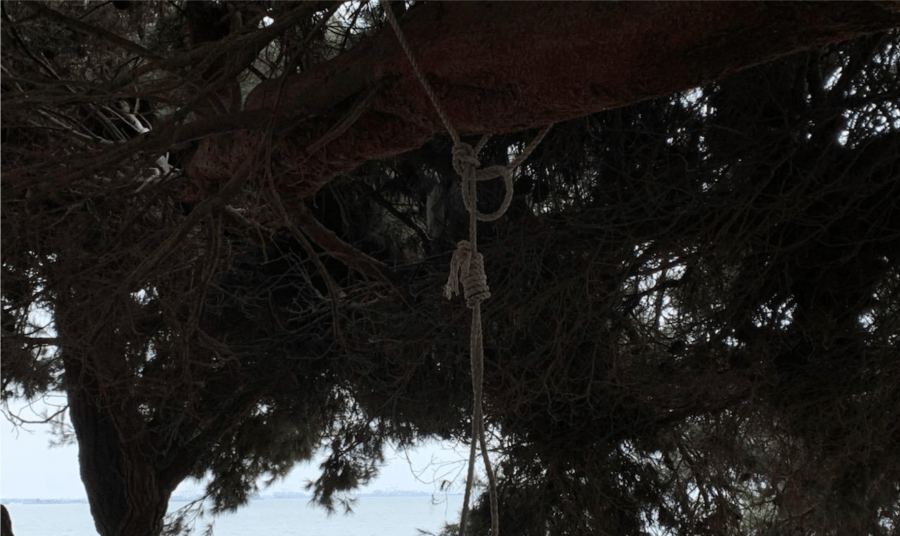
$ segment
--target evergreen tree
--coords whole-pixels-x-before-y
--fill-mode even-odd
[[[418,2],[394,12],[454,126],[470,141],[493,134],[479,155],[481,165],[506,164],[544,124],[557,123],[515,175],[515,195],[504,218],[478,228],[493,298],[484,303],[485,417],[498,465],[501,531],[522,535],[639,534],[891,534],[900,522],[900,387],[900,128],[898,12],[894,3],[491,4]],[[170,494],[183,479],[208,477],[214,513],[245,505],[262,477],[273,481],[322,447],[329,453],[313,486],[316,502],[333,509],[374,476],[387,441],[411,446],[435,437],[470,442],[469,309],[441,297],[454,244],[466,236],[466,216],[443,125],[376,4],[252,2],[2,3],[2,400],[64,390],[92,514],[102,536],[154,534],[186,530],[185,519],[164,520]],[[491,513],[486,494],[477,499],[468,534],[488,534]],[[479,186],[480,209],[493,211],[504,195],[501,184]]]

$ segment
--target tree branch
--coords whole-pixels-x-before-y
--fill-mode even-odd
[[[30,4],[31,7],[49,18],[63,25],[83,33],[96,36],[112,44],[122,48],[139,56],[154,59],[161,59],[158,55],[140,45],[104,29],[67,16],[48,7],[41,2],[35,2]]]
[[[567,120],[692,88],[746,68],[796,52],[900,26],[900,13],[874,3],[854,2],[817,4],[704,2],[691,3],[429,3],[408,11],[402,29],[454,126],[464,134],[487,134],[515,131]],[[364,161],[391,157],[418,148],[444,128],[391,31],[383,31],[356,49],[297,76],[262,83],[247,99],[247,108],[304,109],[320,116],[391,75],[399,80],[375,97],[369,107],[344,134],[311,156],[305,149],[334,126],[326,121],[311,122],[285,139],[279,165],[296,179],[278,185],[284,197],[308,197],[338,173],[348,172]],[[229,177],[246,146],[236,139],[233,146],[209,147],[193,164],[187,175],[202,184]]]

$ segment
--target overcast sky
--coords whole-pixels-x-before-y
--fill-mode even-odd
[[[30,425],[17,430],[6,418],[0,418],[0,498],[86,498],[79,474],[76,446],[48,448],[51,437],[47,425]],[[463,466],[462,459],[469,449],[459,448],[456,453],[449,445],[433,443],[414,452],[387,452],[388,462],[377,479],[362,491],[398,489],[431,492],[437,491],[442,479],[455,479],[454,490],[461,490],[463,475],[459,474]],[[276,483],[262,494],[278,491],[303,491],[306,480],[317,477],[317,462],[299,465],[285,481]],[[10,404],[10,410],[21,411],[22,418],[38,420],[24,403]],[[203,487],[195,481],[185,481],[175,493],[190,493]],[[44,409],[45,405],[35,405],[35,409]],[[421,475],[418,479],[413,475],[414,470]]]

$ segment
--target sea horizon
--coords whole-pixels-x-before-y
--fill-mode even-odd
[[[385,490],[380,489],[353,494],[353,497],[361,498],[376,497],[422,497],[437,496],[441,497],[462,496],[464,493],[454,492],[429,492],[418,490],[397,490],[391,489]],[[0,502],[7,504],[88,504],[88,499],[84,497],[54,498],[38,497],[0,497]],[[277,491],[254,495],[249,501],[311,499],[313,495],[307,492]],[[172,495],[168,502],[190,502],[203,498],[203,493],[198,493]]]

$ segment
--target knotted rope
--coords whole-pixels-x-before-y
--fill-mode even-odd
[[[454,170],[462,177],[462,197],[469,216],[469,240],[460,240],[451,260],[450,273],[444,294],[448,299],[459,293],[459,283],[462,283],[466,304],[472,311],[472,320],[470,333],[470,361],[473,391],[472,439],[468,463],[464,500],[459,529],[459,535],[465,536],[470,498],[474,475],[476,444],[480,445],[485,468],[489,483],[491,514],[491,536],[499,536],[499,512],[496,480],[489,458],[484,428],[483,403],[484,366],[481,303],[491,296],[484,267],[483,255],[477,251],[477,221],[496,221],[506,212],[513,198],[512,170],[524,162],[553,125],[545,126],[513,162],[506,166],[495,165],[481,170],[477,154],[488,139],[484,136],[475,148],[462,141],[446,115],[411,51],[387,0],[379,0],[384,12],[412,66],[415,73],[434,106],[444,125],[454,142],[452,153]],[[477,210],[477,183],[502,177],[505,185],[505,196],[500,206],[494,213],[484,214]]]

